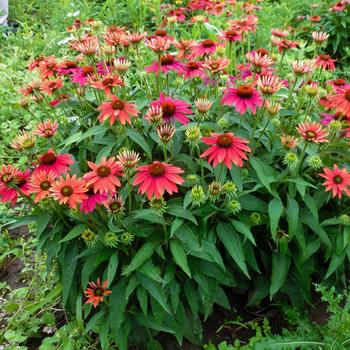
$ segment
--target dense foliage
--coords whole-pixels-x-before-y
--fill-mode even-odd
[[[68,311],[76,316],[78,328],[98,333],[102,348],[108,349],[111,343],[125,350],[132,344],[148,343],[149,349],[157,343],[153,338],[159,331],[173,334],[181,345],[184,337],[196,344],[202,341],[202,321],[212,313],[215,304],[229,309],[232,288],[249,292],[249,306],[260,304],[265,298],[287,300],[299,306],[311,300],[312,281],[327,279],[334,283],[344,281],[350,253],[348,203],[350,176],[347,162],[349,151],[350,84],[344,79],[336,79],[336,61],[326,54],[328,35],[318,15],[329,9],[313,6],[311,16],[299,18],[296,27],[266,28],[260,33],[259,18],[266,22],[264,3],[191,1],[185,5],[153,3],[151,8],[129,2],[120,10],[131,15],[133,27],[124,22],[86,18],[73,20],[57,54],[39,55],[29,62],[15,119],[25,127],[14,136],[5,134],[5,141],[10,147],[3,150],[4,160],[0,170],[0,200],[11,205],[22,202],[30,213],[12,225],[12,229],[35,221],[38,250],[47,253],[47,266],[58,265],[62,301]],[[350,7],[343,0],[340,15]]]

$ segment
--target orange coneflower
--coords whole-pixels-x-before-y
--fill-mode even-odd
[[[89,283],[90,288],[87,288],[84,292],[85,294],[88,298],[85,304],[92,303],[94,307],[95,308],[96,308],[98,304],[103,302],[104,301],[104,297],[112,293],[110,290],[106,289],[108,284],[108,280],[104,281],[101,285],[100,279],[98,277],[97,282],[98,283],[90,282]]]
[[[45,120],[44,121],[37,124],[36,128],[33,132],[33,134],[47,138],[49,138],[53,137],[56,133],[58,129],[58,125],[59,126],[57,121]]]
[[[53,183],[50,189],[53,198],[59,202],[59,204],[66,204],[72,209],[76,209],[77,205],[87,198],[86,191],[87,193],[88,189],[84,180],[76,177],[76,175],[71,176],[68,174],[65,178],[61,177]]]
[[[51,195],[50,189],[56,178],[57,177],[52,171],[48,172],[43,171],[39,171],[31,176],[29,186],[29,193],[34,193],[35,195],[34,202],[36,203],[43,199],[43,198],[47,197]]]
[[[300,123],[297,128],[297,130],[304,140],[307,141],[311,142],[320,143],[329,142],[329,141],[326,137],[328,136],[328,132],[326,132],[323,128],[322,124],[315,122],[307,123],[309,122],[303,122],[305,123]]]
[[[350,185],[350,175],[346,168],[341,169],[335,164],[332,169],[325,168],[323,174],[319,175],[327,180],[322,184],[326,187],[325,191],[333,191],[331,196],[341,198],[344,191],[349,197],[350,193],[348,188]]]

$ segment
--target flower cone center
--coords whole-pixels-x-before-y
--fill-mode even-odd
[[[97,174],[101,177],[106,177],[110,175],[111,171],[111,169],[109,167],[105,166],[99,166],[97,170]]]
[[[162,176],[164,174],[165,170],[165,166],[163,164],[159,163],[155,163],[151,165],[150,166],[149,171],[151,175],[155,177]]]
[[[51,183],[48,181],[43,181],[40,185],[40,189],[46,191],[44,190],[48,190],[51,186]]]
[[[343,178],[341,176],[337,175],[333,177],[333,179],[334,183],[339,184],[341,184],[343,182]]]
[[[171,55],[164,55],[166,56],[162,56],[161,59],[161,64],[162,66],[167,65],[169,65],[173,63],[174,61],[174,57]]]
[[[123,109],[125,105],[126,104],[122,101],[118,99],[117,100],[113,100],[111,103],[113,109],[116,110],[123,110]]]
[[[253,96],[253,88],[251,86],[247,85],[242,85],[237,88],[237,95],[242,98],[249,98]]]
[[[229,135],[224,134],[219,136],[218,135],[217,141],[217,145],[221,147],[228,147],[232,145],[232,137]]]
[[[70,186],[64,186],[63,188],[62,186],[61,192],[60,190],[62,196],[67,197],[71,196],[73,193],[73,188]]]
[[[348,89],[346,90],[344,95],[346,100],[349,101],[350,101],[350,89]]]
[[[306,132],[306,135],[308,139],[312,139],[315,138],[316,134],[314,131],[309,130],[309,131]]]
[[[55,163],[57,156],[56,158],[55,154],[51,153],[48,153],[44,154],[41,158],[41,163],[45,165],[51,165]]]
[[[212,47],[214,45],[214,41],[210,39],[207,39],[202,41],[202,45],[205,47]]]
[[[169,118],[173,116],[175,112],[176,108],[174,104],[175,103],[169,102],[164,102],[161,107],[163,112],[163,116],[166,118]]]

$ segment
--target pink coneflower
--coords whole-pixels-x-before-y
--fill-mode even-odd
[[[117,162],[121,167],[124,172],[127,172],[135,168],[138,163],[139,163],[140,159],[139,154],[134,151],[124,150],[117,155]]]
[[[333,12],[341,12],[345,11],[347,3],[344,1],[338,1],[338,2],[334,4],[334,5],[330,7],[330,11]]]
[[[117,46],[121,46],[121,47],[130,45],[129,44],[129,40],[128,42],[127,36],[123,30],[123,32],[119,31],[108,31],[103,35],[106,46],[107,45],[117,47]]]
[[[98,89],[104,90],[107,95],[111,94],[113,86],[120,86],[124,85],[124,83],[120,78],[119,76],[110,74],[108,74],[103,76],[98,80],[95,80],[93,75],[89,78],[88,79],[88,83],[92,86]]]
[[[110,95],[111,101],[105,102],[97,108],[100,112],[98,118],[101,123],[103,123],[107,120],[109,120],[109,124],[112,125],[115,123],[116,119],[123,125],[127,123],[131,124],[131,116],[136,117],[138,116],[139,112],[135,104],[129,103],[121,100],[114,95]]]
[[[39,81],[34,81],[28,84],[24,87],[20,89],[20,93],[24,96],[34,95],[39,92],[40,92],[41,86],[41,82]]]
[[[90,288],[87,288],[84,292],[88,299],[85,303],[86,304],[92,303],[95,309],[98,305],[98,304],[103,302],[104,301],[104,297],[112,293],[111,290],[107,290],[108,280],[104,281],[101,285],[100,279],[98,277],[97,282],[98,283],[90,282],[89,283]]]
[[[157,133],[162,143],[166,144],[170,142],[172,139],[176,131],[176,129],[173,125],[169,124],[165,124],[157,127]]]
[[[94,68],[91,66],[83,66],[85,67],[80,67],[75,69],[72,73],[72,82],[80,84],[82,86],[86,85],[88,81],[88,77],[94,74]]]
[[[331,121],[336,120],[342,119],[345,116],[342,113],[338,112],[336,113],[320,113],[321,119],[321,123],[326,126],[326,125],[330,124]]]
[[[326,187],[325,192],[332,191],[332,196],[335,197],[341,198],[344,192],[348,197],[350,194],[348,187],[350,186],[350,175],[346,168],[340,169],[338,167],[335,163],[332,169],[325,168],[323,173],[319,175],[327,180],[322,184]]]
[[[41,91],[47,94],[48,95],[50,95],[63,87],[63,82],[61,79],[58,79],[54,80],[47,80],[41,83]]]
[[[258,21],[258,17],[255,15],[248,15],[247,17],[243,18],[237,19],[230,21],[229,25],[230,29],[237,30],[241,33],[247,33],[251,32],[255,33]]]
[[[164,52],[168,50],[170,47],[172,43],[172,42],[169,38],[165,37],[160,37],[156,36],[158,37],[154,37],[146,41],[146,45],[152,50],[156,53],[159,54]]]
[[[60,104],[69,100],[70,98],[69,94],[58,94],[56,99],[50,101],[49,104],[50,106],[55,107]]]
[[[162,73],[167,73],[171,70],[181,73],[183,69],[183,66],[181,62],[176,60],[174,56],[170,54],[168,54],[160,57],[160,69]],[[158,76],[158,68],[159,70],[158,63],[159,65],[158,60],[145,68],[146,72],[149,73],[154,72],[156,76],[157,74]]]
[[[201,159],[202,158],[209,156],[208,162],[210,163],[213,162],[214,169],[219,163],[224,163],[228,169],[232,169],[232,163],[240,167],[244,166],[243,165],[243,160],[247,160],[248,158],[244,152],[249,152],[252,150],[247,145],[248,141],[242,138],[234,136],[234,133],[226,133],[222,134],[212,133],[210,137],[202,137],[202,141],[206,144],[212,146],[200,155]]]
[[[50,189],[57,177],[52,171],[48,172],[43,171],[39,171],[31,176],[30,180],[29,189],[29,193],[34,193],[35,195],[34,202],[37,203],[44,198],[49,197],[51,194]]]
[[[173,44],[178,50],[177,56],[179,59],[183,59],[187,57],[189,54],[191,50],[191,49],[195,43],[195,41],[191,39],[187,39],[189,40],[182,40],[178,42],[174,42]]]
[[[335,66],[334,62],[336,62],[336,60],[331,58],[329,55],[328,55],[321,54],[316,57],[315,65],[318,67],[322,67],[323,69],[332,71],[335,70]]]
[[[124,58],[117,58],[119,59],[115,59],[113,63],[114,67],[118,73],[122,75],[128,71],[131,65],[131,62]]]
[[[202,79],[206,78],[206,74],[203,70],[203,62],[199,61],[190,61],[183,64],[182,74],[184,75],[184,79],[186,80],[187,79],[198,77]]]
[[[349,84],[347,82],[347,81],[343,79],[336,79],[332,80],[329,80],[327,83],[332,86],[335,91],[344,87]]]
[[[57,176],[64,174],[68,171],[70,165],[74,164],[73,158],[71,154],[55,154],[51,148],[46,153],[39,157],[39,164],[37,168],[32,173],[35,174],[40,171],[50,172],[51,171]]]
[[[86,56],[92,56],[97,54],[98,53],[99,45],[98,38],[96,37],[87,37],[87,38],[75,43],[72,45],[75,50],[81,53]]]
[[[200,98],[195,101],[195,105],[199,113],[204,114],[208,112],[212,106],[213,104],[213,102],[207,99],[203,98]]]
[[[147,32],[142,32],[144,33],[129,33],[127,36],[127,40],[132,44],[136,45],[140,43],[147,35]]]
[[[138,167],[138,171],[134,178],[133,185],[134,186],[140,185],[138,192],[143,194],[147,193],[146,194],[149,200],[153,197],[159,198],[163,196],[165,192],[169,193],[171,195],[178,192],[177,185],[181,185],[185,180],[178,174],[182,174],[184,171],[180,168],[173,165],[157,161],[155,161],[149,165],[145,165]]]
[[[246,55],[247,60],[255,67],[259,73],[263,68],[265,68],[271,66],[275,63],[274,62],[267,54],[264,55],[256,51],[251,51],[253,52],[248,52]]]
[[[31,72],[37,68],[39,68],[41,64],[45,61],[46,57],[44,56],[39,56],[34,59],[34,60],[29,63],[27,69]]]
[[[94,211],[97,205],[101,205],[108,199],[108,195],[104,193],[95,192],[92,186],[90,186],[85,194],[86,194],[88,198],[83,200],[82,201],[80,207],[80,211],[86,214],[87,214]]]
[[[55,57],[53,56],[49,56],[42,60],[38,67],[40,71],[40,76],[42,80],[45,80],[50,77],[55,77],[58,71],[58,69],[59,67]]]
[[[262,98],[259,95],[258,91],[251,86],[247,85],[241,85],[235,88],[226,88],[224,96],[220,102],[225,105],[234,105],[236,109],[240,114],[244,114],[248,108],[250,109],[252,114],[256,114],[256,108],[261,106],[263,102]]]
[[[216,42],[211,39],[206,39],[198,42],[192,47],[191,56],[193,58],[201,57],[205,55],[209,55],[214,54],[218,46],[222,45],[222,43],[220,43]]]
[[[312,37],[314,41],[317,45],[321,45],[322,44],[329,38],[329,34],[328,34],[324,32],[312,32]]]
[[[220,57],[216,58],[207,58],[204,63],[203,68],[208,70],[211,74],[216,74],[224,72],[224,70],[228,67],[230,63],[229,59]]]
[[[163,112],[161,107],[157,105],[153,106],[150,106],[146,113],[144,117],[147,121],[153,124],[158,124],[162,122],[163,116]]]
[[[350,116],[350,86],[347,85],[343,88],[338,89],[335,95],[330,97],[329,101],[332,107],[336,109],[337,112],[341,112],[345,115]]]
[[[257,81],[257,86],[264,95],[270,95],[274,94],[284,87],[283,83],[280,80],[277,76],[262,76],[264,77],[259,77]]]
[[[314,71],[315,67],[315,61],[313,60],[308,60],[306,61],[292,61],[292,68],[295,74],[298,75],[302,75],[310,73]]]
[[[186,124],[189,122],[189,118],[185,115],[193,114],[190,108],[190,104],[184,101],[165,96],[162,92],[159,99],[151,103],[151,107],[160,107],[162,111],[162,115],[164,122],[168,123],[173,121],[174,119],[178,121],[182,124]]]
[[[228,30],[222,31],[219,36],[220,38],[220,39],[224,40],[228,42],[234,42],[239,41],[243,38],[242,37],[241,33],[237,30],[232,29],[231,31],[230,29]]]
[[[66,204],[72,209],[76,209],[77,205],[87,198],[86,192],[88,191],[84,180],[76,177],[76,174],[71,177],[68,173],[65,178],[61,177],[53,183],[50,189],[53,198],[59,202],[59,204]]]
[[[328,134],[323,128],[322,124],[315,122],[307,123],[309,122],[303,122],[305,123],[300,123],[297,128],[297,130],[303,139],[310,142],[319,143],[329,142],[330,141],[326,138]]]
[[[107,193],[115,194],[117,187],[121,187],[121,183],[118,177],[122,175],[122,169],[120,165],[115,161],[115,157],[108,158],[103,157],[101,161],[97,164],[87,161],[89,168],[93,170],[85,174],[83,178],[87,181],[86,187],[93,186],[94,192]]]
[[[287,37],[290,33],[289,31],[284,29],[273,28],[269,31],[271,31],[271,33],[274,37],[281,38]]]
[[[18,181],[22,178],[23,174],[16,167],[12,165],[6,165],[8,166],[3,165],[0,170],[0,202],[11,202],[12,207],[16,203],[18,196],[18,194],[15,188],[17,187]]]

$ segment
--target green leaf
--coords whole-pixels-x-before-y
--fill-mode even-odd
[[[309,194],[305,194],[304,198],[304,202],[305,204],[308,208],[314,217],[317,222],[319,221],[318,214],[318,209],[314,199]]]
[[[197,225],[197,221],[193,214],[192,214],[187,210],[180,206],[170,206],[172,207],[168,207],[167,212],[169,214],[173,216],[174,216],[186,219],[193,222],[196,226]]]
[[[335,272],[338,267],[343,263],[346,255],[346,252],[341,253],[343,254],[338,255],[334,254],[331,259],[331,261],[325,277],[325,279],[326,279]]]
[[[132,272],[138,268],[139,267],[152,256],[154,251],[158,245],[158,242],[147,242],[142,246],[133,258],[131,262],[125,269],[122,274],[122,275],[126,275]]]
[[[236,230],[237,231],[244,235],[252,244],[256,246],[256,243],[254,238],[250,230],[250,227],[246,224],[240,221],[235,220],[231,220],[231,223]]]
[[[80,235],[85,230],[86,226],[82,224],[75,226],[63,239],[58,242],[60,243],[65,242],[70,240]]]
[[[271,301],[273,297],[283,285],[287,277],[291,261],[290,257],[280,252],[273,254],[272,263],[272,272],[271,276],[270,295],[270,299]]]
[[[110,260],[107,269],[107,273],[108,287],[112,283],[114,278],[117,271],[119,259],[118,257],[118,253],[116,251],[115,254],[114,252],[110,258]]]
[[[78,327],[81,331],[84,331],[84,325],[82,315],[82,296],[83,295],[79,294],[76,300],[76,319]]]
[[[252,157],[250,157],[250,162],[259,180],[264,187],[271,193],[273,193],[272,189],[270,185],[272,183],[276,180],[274,174],[274,169],[268,165],[266,165],[263,161],[258,158]]]
[[[233,259],[246,276],[250,278],[245,261],[245,258],[243,249],[242,244],[238,235],[230,224],[223,223],[219,223],[217,227],[217,233],[221,241]]]
[[[181,244],[181,243],[176,240],[172,240],[171,242],[170,240],[170,249],[174,258],[175,261],[190,278],[191,278],[191,273],[188,264],[186,254]]]
[[[36,221],[37,225],[38,225],[37,230],[37,235],[40,236],[47,226],[50,220],[50,216],[48,212],[44,212],[42,215],[38,216],[38,217]]]
[[[179,218],[176,218],[173,222],[171,228],[170,237],[172,238],[176,231],[180,228],[183,223],[183,220]]]
[[[296,232],[298,227],[299,217],[299,207],[297,201],[293,198],[288,195],[287,198],[287,205],[286,214],[288,225],[288,231],[290,236],[294,236]]]
[[[144,150],[147,155],[151,160],[152,158],[152,152],[150,147],[142,135],[138,132],[132,129],[128,128],[127,131],[127,135]]]
[[[145,275],[137,271],[136,275],[141,284],[148,292],[160,305],[167,313],[171,314],[171,311],[166,299],[165,295],[159,283],[157,283]]]
[[[283,211],[283,206],[282,202],[280,198],[273,198],[270,202],[268,207],[268,211],[270,220],[270,228],[271,234],[274,240],[276,240],[276,233],[278,226],[279,221]]]
[[[64,306],[67,301],[71,287],[73,279],[77,264],[77,260],[76,257],[79,251],[77,242],[75,242],[70,244],[65,247],[65,252],[64,257],[62,263],[62,284],[63,288],[62,297],[62,302]]]

